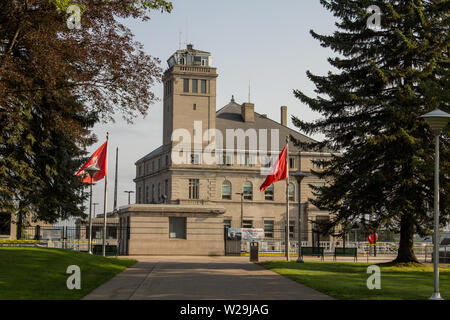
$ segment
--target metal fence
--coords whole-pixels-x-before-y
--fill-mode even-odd
[[[89,230],[89,226],[82,224],[75,226],[63,226],[45,227],[35,226],[22,228],[19,239],[8,240],[6,239],[0,239],[0,246],[28,246],[65,249],[88,252]],[[113,246],[118,246],[119,241],[118,236],[119,227],[118,224],[107,224],[106,245]],[[103,245],[103,224],[92,224],[92,247]]]
[[[44,227],[39,226],[22,228],[20,239],[16,240],[0,239],[0,246],[32,246],[65,249],[88,252],[89,226],[84,224],[74,226],[66,226]],[[321,235],[315,232],[302,232],[301,247],[323,247],[325,255],[332,255],[336,247],[357,248],[358,256],[391,255],[396,255],[398,250],[398,243],[385,241],[370,245],[367,241],[344,241],[344,239]],[[277,229],[266,230],[264,240],[259,241],[259,253],[264,254],[285,254],[285,229]],[[119,223],[107,223],[106,245],[118,248],[119,254],[127,251],[123,247],[127,245],[130,234],[130,229],[126,227],[121,227]],[[226,255],[234,255],[249,254],[251,241],[227,239],[227,231],[225,227],[224,236],[225,251]],[[433,244],[428,242],[414,244],[414,253],[422,262],[433,262]],[[103,245],[103,224],[92,224],[92,247]],[[298,254],[298,228],[290,227],[290,254]],[[450,245],[441,245],[440,250],[440,263],[450,263]],[[143,232],[138,228],[134,228],[132,232]]]

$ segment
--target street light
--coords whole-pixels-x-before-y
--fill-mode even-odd
[[[240,195],[241,197],[241,228],[243,228],[243,204],[244,196],[248,194],[249,193],[243,192],[237,192],[236,195]]]
[[[298,171],[291,175],[295,178],[298,183],[298,258],[296,262],[300,263],[304,262],[301,255],[301,218],[300,220],[301,214],[301,183],[304,178],[307,177],[307,174],[301,171]]]
[[[86,173],[87,172],[90,177],[90,198],[89,217],[89,234],[88,249],[88,253],[92,255],[92,192],[93,178],[98,171],[101,169],[93,165],[92,165],[85,169]]]
[[[429,125],[435,135],[435,162],[434,197],[434,292],[430,300],[442,300],[439,290],[439,136],[442,130],[447,124],[450,119],[450,115],[438,109],[421,116]]]
[[[123,192],[128,193],[128,205],[130,205],[130,197],[131,193],[134,193],[134,191],[125,191]]]

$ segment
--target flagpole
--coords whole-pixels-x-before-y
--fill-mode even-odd
[[[106,148],[107,148],[106,152],[106,156],[105,175],[105,179],[104,198],[104,217],[103,236],[103,245],[102,243],[103,255],[105,258],[106,254],[106,240],[107,220],[107,179],[108,159],[108,144],[107,144]],[[108,143],[109,137],[109,132],[107,132],[106,135],[107,143]]]
[[[287,173],[286,184],[286,229],[285,236],[286,250],[285,248],[286,256],[286,261],[290,261],[290,253],[289,232],[289,168],[288,164],[289,150],[289,144],[288,146],[289,140],[289,136],[286,136],[286,169]]]
[[[116,213],[117,211],[117,192],[118,174],[118,146],[116,149],[116,160],[115,175],[115,179],[114,196],[114,200],[113,213]]]

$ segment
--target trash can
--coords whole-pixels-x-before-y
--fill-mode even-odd
[[[251,242],[250,245],[250,262],[258,262],[259,250],[259,243],[257,242]]]

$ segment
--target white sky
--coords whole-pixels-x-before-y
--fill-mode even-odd
[[[229,103],[232,95],[239,104],[248,101],[248,85],[251,81],[251,102],[255,103],[255,111],[262,114],[267,114],[269,118],[280,121],[280,106],[288,105],[289,126],[294,129],[289,116],[293,114],[305,120],[315,120],[318,116],[293,96],[293,89],[300,89],[310,95],[314,95],[314,85],[306,76],[307,69],[316,74],[326,74],[331,68],[326,59],[335,54],[328,49],[322,48],[317,40],[313,39],[309,32],[310,28],[321,34],[331,34],[335,29],[333,16],[321,6],[318,0],[282,0],[278,1],[260,0],[191,0],[187,1],[175,0],[172,14],[152,13],[150,21],[145,22],[128,20],[124,23],[135,33],[135,39],[143,44],[147,53],[161,60],[163,69],[167,68],[166,60],[179,48],[179,32],[182,32],[182,48],[188,42],[194,43],[194,48],[210,52],[213,56],[213,66],[217,67],[219,76],[217,83],[217,110]],[[139,118],[131,125],[120,119],[118,114],[116,123],[99,124],[93,129],[99,139],[98,143],[92,146],[89,151],[93,152],[104,142],[106,132],[110,131],[108,181],[108,195],[107,208],[110,212],[113,207],[115,158],[115,149],[119,147],[118,202],[120,206],[128,204],[128,195],[123,191],[136,189],[133,180],[135,176],[134,162],[162,144],[162,84],[152,88],[161,101],[154,105],[145,119]],[[100,181],[94,188],[94,202],[100,203],[95,210],[97,214],[103,212],[103,195],[104,181]],[[134,203],[135,193],[130,200]]]

